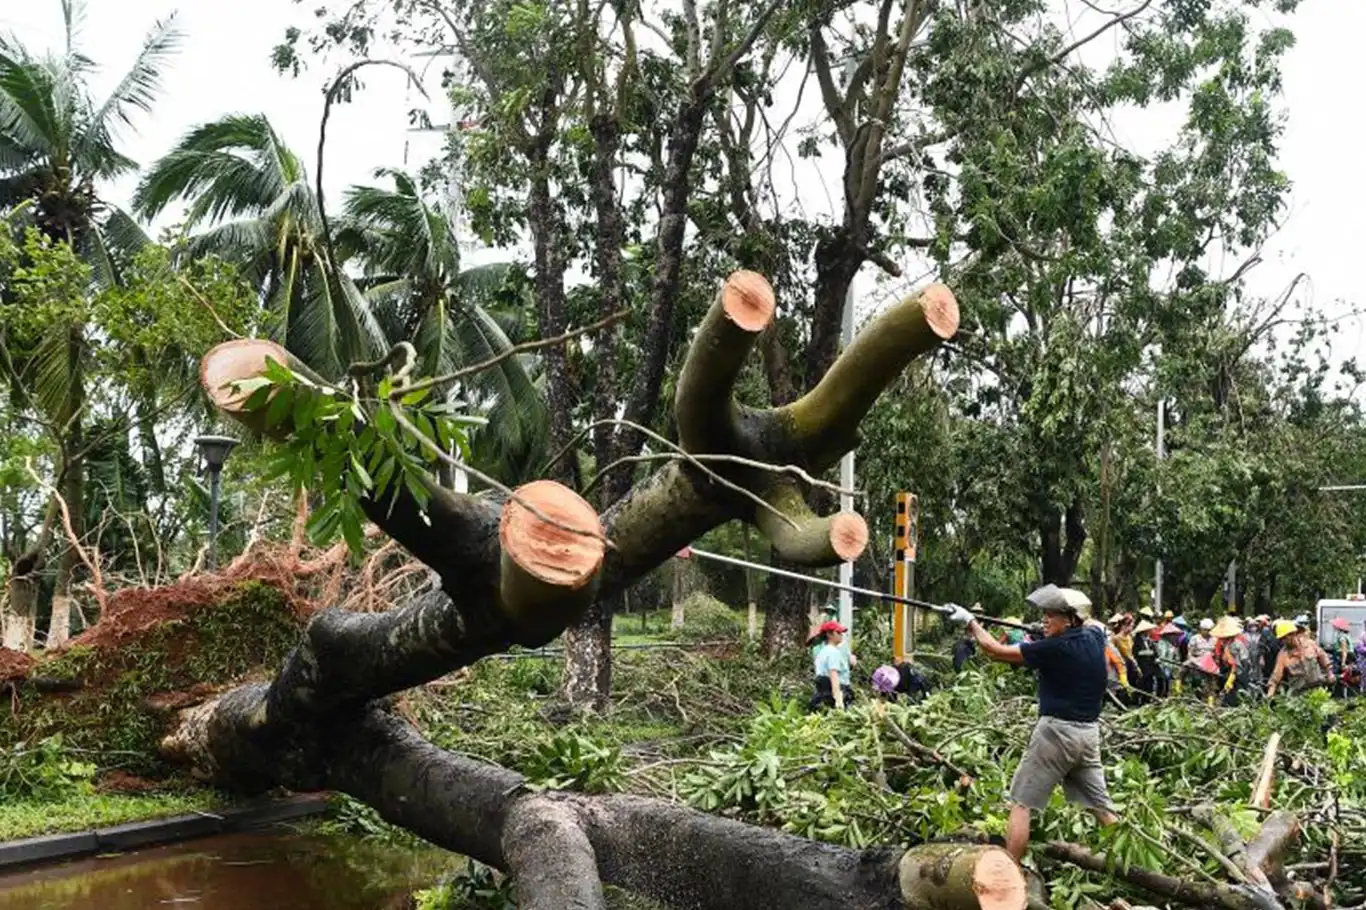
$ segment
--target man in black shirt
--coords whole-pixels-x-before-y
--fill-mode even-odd
[[[1024,858],[1028,845],[1031,810],[1045,810],[1054,789],[1061,783],[1068,799],[1089,808],[1104,826],[1117,821],[1108,793],[1100,759],[1099,717],[1107,685],[1104,627],[1089,619],[1089,600],[1079,592],[1049,584],[1033,592],[1026,600],[1043,612],[1044,639],[1010,646],[999,642],[965,609],[955,605],[949,621],[966,625],[987,657],[1001,662],[1024,665],[1038,672],[1039,720],[1010,786],[1011,810],[1006,837],[1006,848],[1018,861]]]

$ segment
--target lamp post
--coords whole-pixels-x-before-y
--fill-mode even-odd
[[[223,466],[233,448],[238,444],[237,440],[231,437],[212,435],[201,435],[194,440],[205,460],[206,467],[210,475],[211,499],[210,509],[208,565],[211,570],[216,569],[216,540],[218,532],[218,518],[220,495],[220,477]]]

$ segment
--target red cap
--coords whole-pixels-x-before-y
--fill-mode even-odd
[[[839,622],[831,620],[824,623],[819,627],[818,632],[822,634],[832,632],[845,633],[848,629]]]
[[[1340,631],[1350,631],[1350,622],[1344,617],[1339,616],[1334,618],[1330,623],[1333,628]]]

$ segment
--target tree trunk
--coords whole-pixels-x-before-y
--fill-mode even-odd
[[[764,621],[761,648],[762,653],[770,658],[802,648],[805,644],[809,628],[809,613],[807,584],[799,581],[771,575],[765,582],[759,605],[764,614]],[[774,567],[796,570],[802,567],[774,558]]]
[[[1087,537],[1083,521],[1082,504],[1079,493],[1073,499],[1064,513],[1055,508],[1045,509],[1039,529],[1041,548],[1041,571],[1043,583],[1049,583],[1064,587],[1070,586]]]
[[[45,510],[43,523],[33,544],[22,552],[12,563],[7,581],[6,609],[0,620],[0,644],[9,649],[26,652],[33,650],[42,570],[46,563],[46,555],[51,542],[54,526],[58,519],[58,505],[55,497],[50,497]]]
[[[734,518],[757,522],[756,505],[695,466],[671,461],[598,516],[589,504],[553,480],[532,482],[506,500],[453,493],[429,482],[425,511],[408,493],[360,503],[371,519],[440,575],[444,586],[385,613],[357,614],[334,609],[316,615],[272,683],[242,686],[183,713],[161,751],[199,776],[235,790],[258,793],[276,786],[346,791],[430,841],[513,873],[523,910],[602,906],[601,882],[615,883],[688,910],[805,908],[809,910],[1024,908],[1024,878],[996,847],[968,846],[858,851],[829,846],[646,799],[535,793],[518,775],[437,749],[381,705],[388,696],[517,645],[539,647],[583,615],[593,602],[612,597],[711,528]],[[730,397],[746,355],[772,318],[773,308],[748,273],[728,280],[699,329],[684,364],[675,405],[681,439],[691,451],[735,455],[772,464],[797,464],[816,475],[833,467],[879,394],[912,359],[954,334],[957,304],[940,285],[888,309],[845,353],[813,391],[784,409],[754,410],[717,405]],[[219,407],[248,424],[254,419],[226,383],[259,375],[269,357],[299,368],[276,344],[228,341],[204,356],[200,380]],[[775,489],[772,472],[731,465],[724,476],[802,528],[834,526]]]
[[[589,179],[596,216],[595,264],[600,291],[600,313],[605,319],[622,308],[622,268],[623,222],[618,205],[614,172],[619,144],[619,127],[612,115],[599,115],[589,124],[595,141]],[[612,618],[622,607],[620,596],[599,599],[564,634],[565,657],[562,695],[571,706],[605,710],[610,699],[612,659],[611,644]],[[621,396],[616,374],[620,331],[614,328],[596,342],[601,353],[594,357],[597,371],[594,393],[594,413],[602,417],[616,414]],[[619,443],[625,436],[612,425],[601,425],[593,431],[593,447],[596,471],[602,472],[618,458],[628,453],[619,451]],[[629,465],[613,470],[599,481],[599,508],[618,500],[629,488],[632,476]]]
[[[84,538],[84,459],[81,453],[84,443],[81,421],[77,416],[68,436],[63,457],[64,471],[61,484],[61,494],[67,505],[74,541],[68,540],[58,559],[50,621],[45,647],[52,648],[65,643],[69,639],[73,596],[72,589],[77,570],[82,565],[75,544]]]

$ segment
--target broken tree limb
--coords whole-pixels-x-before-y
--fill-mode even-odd
[[[861,554],[868,541],[868,529],[863,517],[853,512],[839,512],[826,516],[818,516],[808,507],[800,489],[790,480],[780,479],[763,495],[775,511],[791,521],[783,521],[767,510],[755,510],[754,523],[773,546],[775,553],[783,559],[802,566],[815,567],[834,565],[843,561],[853,561]]]
[[[1214,833],[1220,844],[1225,855],[1251,883],[1268,889],[1271,885],[1259,868],[1249,864],[1247,857],[1247,845],[1232,823],[1212,806],[1202,805],[1194,807],[1191,814]]]
[[[1280,732],[1273,732],[1269,738],[1254,786],[1251,801],[1255,807],[1267,810],[1270,806],[1270,801],[1274,780],[1276,762],[1281,736]]]
[[[966,771],[944,757],[937,750],[916,741],[891,719],[884,716],[882,720],[895,737],[903,746],[916,755],[929,760],[943,767],[953,773],[957,779],[957,785],[964,790],[970,787],[974,778]]]
[[[622,885],[686,910],[805,908],[811,910],[1022,908],[1025,904],[1023,877],[1002,850],[985,845],[858,851],[822,844],[663,803],[630,797],[532,793],[517,774],[441,751],[380,705],[384,698],[516,645],[539,646],[564,629],[585,604],[620,592],[702,534],[728,520],[756,520],[754,497],[775,491],[773,473],[736,462],[724,472],[741,490],[718,483],[703,464],[670,462],[597,515],[568,489],[541,480],[515,492],[516,498],[458,495],[429,482],[430,503],[422,510],[406,488],[391,502],[361,501],[370,519],[441,576],[444,590],[425,593],[386,613],[355,614],[334,608],[316,615],[273,682],[240,687],[183,713],[162,750],[197,775],[232,790],[255,792],[274,787],[342,790],[368,803],[389,820],[441,845],[526,878],[525,866],[548,849],[564,855],[573,881],[554,883],[534,872],[519,885],[527,906],[598,906],[598,882]],[[790,466],[818,477],[856,442],[857,425],[882,389],[906,363],[952,334],[958,319],[952,294],[940,286],[899,303],[866,329],[810,397],[782,410],[724,407],[765,307],[728,310],[724,288],[712,334],[725,344],[695,343],[687,355],[697,383],[675,408],[682,413],[724,415],[729,429],[706,440],[743,459]],[[867,526],[856,516],[818,517],[803,505],[784,512],[802,531],[788,549],[818,563],[853,557],[867,542]],[[228,380],[259,375],[267,359],[282,356],[278,345],[242,340],[207,353],[201,375],[212,397]],[[214,402],[234,417],[245,402],[219,393]],[[788,475],[779,502],[801,498],[802,488]],[[584,524],[572,542],[559,532]]]
[[[1089,871],[1111,875],[1120,880],[1154,894],[1192,907],[1203,908],[1220,907],[1229,910],[1284,910],[1272,893],[1244,886],[1186,881],[1140,867],[1123,867],[1117,864],[1112,870],[1108,858],[1081,845],[1054,840],[1046,845],[1043,852],[1050,859],[1070,864]]]
[[[1287,848],[1296,841],[1300,832],[1299,818],[1293,813],[1278,811],[1266,818],[1257,834],[1247,846],[1245,866],[1251,875],[1276,883],[1284,880],[1283,859]]]
[[[598,870],[596,854],[580,820],[571,806],[552,800],[525,799],[514,802],[503,823],[502,848],[512,875],[519,910],[607,910]]]

